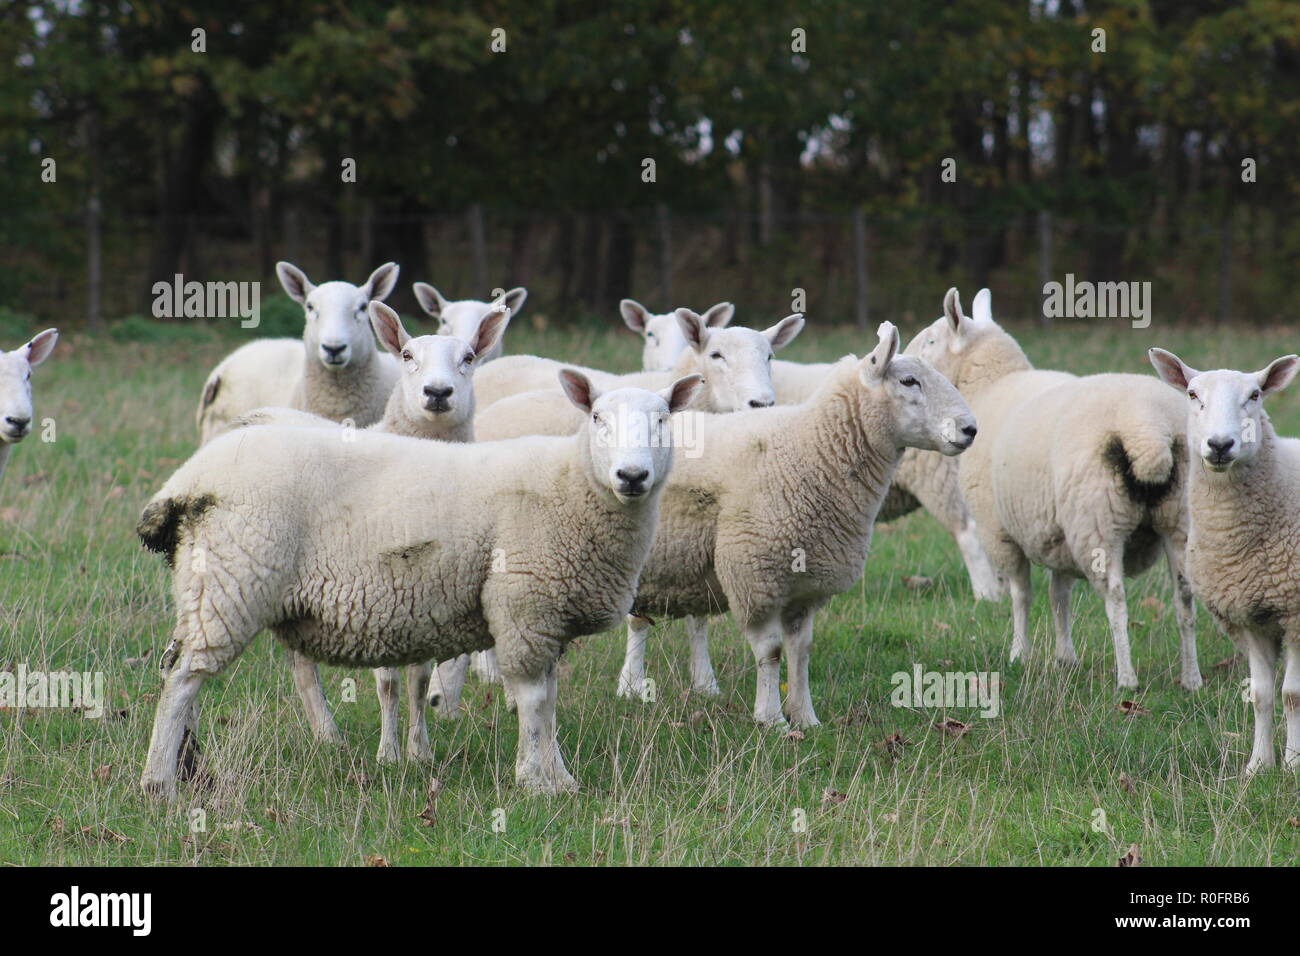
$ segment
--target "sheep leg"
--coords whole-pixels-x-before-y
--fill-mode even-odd
[[[1272,739],[1275,701],[1275,690],[1276,650],[1271,642],[1253,633],[1248,633],[1246,643],[1250,669],[1251,693],[1254,712],[1254,734],[1252,751],[1245,769],[1246,776],[1250,776],[1262,769],[1275,766],[1276,761]]]
[[[813,636],[814,613],[810,611],[787,626],[784,638],[788,687],[786,710],[790,724],[797,728],[806,728],[820,725],[812,704],[809,683],[808,668]]]
[[[1070,601],[1076,578],[1054,570],[1050,574],[1049,594],[1052,608],[1056,641],[1056,660],[1060,665],[1071,666],[1077,664],[1078,660],[1071,636],[1072,621]]]
[[[192,652],[183,648],[180,655],[165,678],[156,709],[155,718],[145,766],[141,779],[141,786],[145,793],[173,800],[176,795],[176,765],[187,721],[194,713],[194,700],[206,674],[192,670]]]
[[[778,727],[787,725],[781,709],[780,692],[780,665],[782,642],[779,622],[769,620],[756,625],[749,625],[744,628],[745,637],[749,641],[757,666],[757,685],[753,719],[761,725]]]
[[[455,658],[439,663],[432,673],[428,691],[428,703],[438,715],[446,719],[453,719],[459,715],[460,704],[469,663],[469,654],[463,654]]]
[[[1181,676],[1180,683],[1187,690],[1198,690],[1204,682],[1199,669],[1196,638],[1196,624],[1194,596],[1184,569],[1184,552],[1185,542],[1179,543],[1166,538],[1164,546],[1173,586],[1175,616],[1180,639]]]
[[[644,699],[645,681],[645,648],[652,622],[647,618],[631,615],[627,616],[628,632],[624,663],[618,680],[617,693],[618,697]]]
[[[342,738],[324,695],[316,662],[286,647],[295,685],[304,705],[313,735],[317,741],[332,744],[342,744]]]
[[[1005,589],[980,541],[974,521],[966,513],[960,526],[951,530],[966,568],[976,600],[1000,601],[1004,595]]]
[[[374,668],[374,674],[381,715],[381,736],[376,759],[382,763],[395,763],[399,760],[400,754],[397,740],[399,703],[399,670],[394,667]]]
[[[720,691],[711,662],[708,639],[708,617],[687,616],[685,623],[690,645],[690,673],[693,692],[703,695],[714,697],[719,695]]]
[[[1128,613],[1126,593],[1123,577],[1123,546],[1115,546],[1106,552],[1105,577],[1094,579],[1093,584],[1103,598],[1114,647],[1118,687],[1124,688],[1137,688],[1138,681],[1132,662],[1128,630]]]
[[[1300,770],[1300,637],[1292,634],[1285,647],[1286,663],[1282,689],[1284,714],[1286,722],[1286,740],[1283,757],[1283,766],[1292,771]]]
[[[433,756],[430,744],[424,703],[429,691],[433,666],[426,662],[420,664],[408,665],[405,670],[407,686],[408,720],[407,755],[409,759],[431,763]]]
[[[471,671],[480,682],[486,684],[502,684],[502,677],[494,648],[478,652],[472,652],[470,656],[470,663]]]
[[[1014,662],[1022,657],[1029,658],[1031,650],[1029,635],[1029,612],[1032,601],[1032,586],[1029,563],[1022,556],[1017,565],[1008,576],[1008,585],[1012,601],[1013,633],[1010,661]]]
[[[546,794],[556,794],[575,791],[578,787],[577,781],[567,772],[558,746],[556,716],[558,682],[557,667],[554,659],[539,677],[503,670],[503,675],[517,702],[519,722],[518,752],[516,762],[516,783],[522,788]]]

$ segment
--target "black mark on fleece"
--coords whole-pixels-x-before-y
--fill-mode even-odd
[[[1176,483],[1182,455],[1182,440],[1175,440],[1172,447],[1173,464],[1167,477],[1161,482],[1146,482],[1133,475],[1131,461],[1120,436],[1113,434],[1107,438],[1102,451],[1103,460],[1120,477],[1126,493],[1133,502],[1149,508],[1158,505],[1169,493]]]
[[[216,504],[215,496],[206,494],[193,497],[173,498],[150,502],[146,507],[136,528],[137,533],[146,547],[150,550],[163,555],[168,565],[173,567],[175,553],[178,546],[182,529],[191,528],[200,520],[204,513]]]

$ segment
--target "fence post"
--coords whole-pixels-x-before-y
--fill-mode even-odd
[[[867,229],[864,211],[859,205],[853,212],[853,234],[855,293],[855,316],[857,327],[867,329],[869,324],[868,277],[866,255]]]

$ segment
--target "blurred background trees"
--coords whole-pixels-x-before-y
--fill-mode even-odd
[[[1037,317],[1048,279],[1153,281],[1157,317],[1261,322],[1289,320],[1288,282],[1300,243],[1295,213],[1300,192],[1300,5],[1288,0],[964,0],[816,0],[797,6],[770,0],[447,0],[286,0],[252,4],[221,0],[17,0],[0,7],[0,305],[64,322],[147,312],[153,281],[271,280],[276,259],[295,260],[314,277],[359,280],[386,258],[403,265],[399,309],[411,309],[409,282],[426,279],[457,299],[526,283],[532,313],[556,322],[613,321],[617,299],[629,294],[658,309],[733,299],[758,322],[789,312],[792,289],[806,289],[808,314],[818,322],[932,319],[946,286],[995,286],[1001,316]],[[42,181],[47,158],[55,160],[55,182]]]

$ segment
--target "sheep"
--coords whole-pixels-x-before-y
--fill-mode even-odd
[[[490,303],[474,300],[449,301],[442,296],[440,292],[428,283],[418,282],[413,285],[412,290],[421,308],[428,314],[439,321],[438,334],[455,336],[465,341],[473,341],[481,324],[498,302]],[[518,287],[504,293],[500,298],[512,317],[517,316],[524,304],[528,294],[526,289]],[[489,352],[477,355],[475,362],[477,367],[498,358],[502,352],[502,344],[500,339]]]
[[[378,420],[398,375],[396,360],[376,350],[366,313],[368,300],[386,298],[396,285],[400,267],[391,262],[378,267],[361,287],[337,280],[315,286],[298,267],[283,261],[276,264],[277,274],[287,294],[305,308],[305,323],[303,340],[277,338],[252,341],[229,355],[207,377],[196,417],[202,446],[240,415],[258,407],[283,406],[311,412],[338,421],[350,419],[360,428]]]
[[[680,330],[690,346],[680,355],[671,372],[644,372],[617,375],[593,369],[580,369],[602,390],[621,387],[660,388],[677,377],[698,372],[706,377],[706,388],[697,403],[700,411],[723,412],[740,408],[769,406],[775,401],[768,365],[774,353],[794,339],[805,325],[802,315],[792,314],[765,331],[737,328],[709,328],[702,317],[686,308],[675,313]],[[554,388],[555,376],[562,363],[534,356],[507,356],[490,364],[475,380],[480,408],[486,410],[501,399],[518,393]]]
[[[975,422],[958,392],[924,361],[896,355],[899,343],[896,327],[883,322],[875,350],[861,361],[849,355],[829,369],[822,389],[802,405],[710,415],[692,411],[680,431],[688,450],[675,464],[666,488],[652,554],[644,569],[628,629],[627,650],[617,689],[620,696],[642,695],[645,682],[645,647],[652,619],[686,617],[692,622],[691,681],[696,692],[717,693],[702,624],[708,614],[733,611],[760,665],[754,717],[763,724],[782,723],[776,684],[782,640],[789,660],[790,720],[801,727],[817,724],[806,680],[814,612],[861,577],[877,511],[904,446],[919,446],[957,455],[974,440]],[[530,397],[546,408],[535,420],[559,434],[571,430],[575,416],[559,416],[551,393],[539,392],[506,400],[491,409]],[[498,434],[510,434],[501,421]]]
[[[347,447],[325,429],[268,425],[241,429],[218,436],[180,467],[146,506],[136,530],[147,548],[164,555],[171,567],[177,620],[141,784],[146,793],[175,797],[177,757],[201,683],[225,670],[263,629],[313,660],[349,666],[388,667],[449,658],[494,645],[520,717],[515,780],[524,788],[550,794],[576,789],[558,748],[555,717],[558,659],[570,640],[607,629],[630,609],[640,569],[650,551],[661,491],[672,464],[669,415],[689,405],[703,384],[699,375],[679,379],[659,393],[629,388],[602,393],[578,371],[561,372],[564,391],[588,417],[585,427],[571,438],[533,437],[496,443],[454,444],[358,431]],[[614,431],[609,423],[623,415],[645,422],[644,429]],[[327,498],[336,506],[323,514],[316,503]]]
[[[23,346],[8,352],[0,350],[0,479],[2,477],[14,446],[31,432],[34,417],[31,382],[32,370],[50,356],[58,340],[58,330],[51,328],[40,333]]]
[[[1115,652],[1117,681],[1123,689],[1138,686],[1129,648],[1125,577],[1142,573],[1164,552],[1173,579],[1175,615],[1181,643],[1181,684],[1190,691],[1202,686],[1196,655],[1194,603],[1185,572],[1186,517],[1183,412],[1176,395],[1149,375],[1111,374],[1078,377],[1064,372],[1035,370],[1015,340],[993,321],[987,288],[976,296],[971,319],[963,315],[955,288],[945,299],[945,315],[917,335],[907,350],[931,361],[966,396],[981,424],[982,440],[959,464],[959,486],[986,553],[1011,590],[1013,617],[1012,662],[1029,654],[1030,564],[1048,567],[1058,663],[1078,663],[1071,637],[1070,597],[1076,579],[1085,578],[1104,600]]]
[[[1284,649],[1286,661],[1282,692],[1287,729],[1282,763],[1289,770],[1300,770],[1300,504],[1300,439],[1278,437],[1261,403],[1286,387],[1296,376],[1300,361],[1295,354],[1279,357],[1257,373],[1226,370],[1198,372],[1172,353],[1153,347],[1148,355],[1160,378],[1185,395],[1189,515],[1187,570],[1193,591],[1225,633],[1249,659],[1254,725],[1253,747],[1246,766],[1247,777],[1276,764],[1273,737],[1276,661]]]
[[[956,462],[937,465],[938,455],[910,448],[904,455],[877,520],[890,521],[923,506],[953,536],[964,561],[976,599],[999,600],[1004,590],[982,547],[973,522],[958,490]],[[670,368],[687,346],[684,336],[665,321],[671,316],[653,316],[634,300],[623,300],[621,307],[628,327],[644,335],[643,369],[649,371]],[[800,404],[812,395],[824,381],[833,363],[800,363],[776,359],[771,364],[771,379],[778,404]],[[720,303],[705,313],[706,324],[722,326],[731,320],[735,308],[729,303]],[[692,636],[692,643],[707,661],[707,631],[704,624],[688,618],[687,627]],[[716,685],[709,679],[700,689],[707,694]]]
[[[413,338],[406,332],[396,312],[379,301],[369,303],[370,320],[379,343],[401,363],[402,374],[389,399],[383,419],[367,431],[449,442],[472,442],[475,403],[472,377],[482,355],[498,346],[512,315],[500,300],[474,328],[475,338],[468,342],[449,334],[429,335]],[[419,760],[432,760],[425,717],[425,698],[430,692],[431,667],[427,662],[406,667],[409,724],[406,755]],[[315,662],[296,654],[291,660],[297,686],[312,725],[323,742],[337,742],[341,737],[326,702]],[[399,675],[396,668],[379,668],[374,671],[381,712],[381,736],[377,757],[380,762],[396,762],[400,756],[397,736]],[[293,409],[259,409],[239,419],[239,425],[278,424],[324,427],[338,427],[329,420]]]
[[[688,343],[675,317],[675,313],[653,314],[644,306],[632,299],[623,299],[620,303],[620,312],[627,327],[643,339],[642,370],[647,371],[670,371],[683,351],[688,348]],[[701,315],[707,327],[724,327],[734,318],[735,306],[727,301],[713,306]]]

